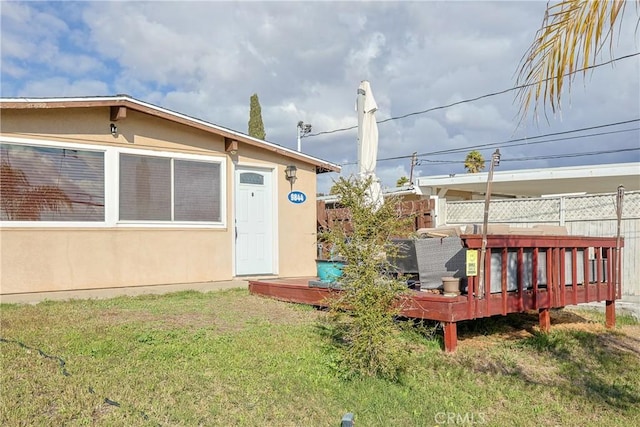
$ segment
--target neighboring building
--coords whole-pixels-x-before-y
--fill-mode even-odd
[[[494,172],[491,193],[496,198],[542,197],[546,195],[569,194],[595,194],[616,192],[618,186],[623,185],[627,191],[640,190],[640,162],[633,163],[611,164],[504,171],[497,167]],[[483,172],[420,177],[416,182],[423,194],[437,196],[450,200],[462,200],[483,199],[486,191],[488,172]]]
[[[28,99],[0,99],[0,160],[2,164],[0,219],[0,294],[230,280],[238,276],[315,276],[316,234],[316,174],[341,170],[338,166],[293,150],[125,96],[104,97]],[[308,199],[295,198],[296,204],[287,199],[292,189],[304,193]],[[286,167],[295,165],[297,181],[286,180]]]
[[[491,199],[505,199],[545,197],[557,195],[578,195],[612,193],[616,192],[619,185],[623,185],[626,191],[640,190],[640,163],[624,163],[620,164],[612,164],[504,171],[495,169],[491,187]],[[435,199],[435,217],[437,225],[445,225],[448,221],[445,202],[469,200],[485,200],[488,172],[483,172],[419,177],[417,183],[423,196]]]
[[[491,189],[492,198],[488,218],[490,224],[518,227],[561,226],[571,235],[578,235],[612,237],[617,235],[616,193],[620,184],[625,188],[621,225],[621,234],[624,238],[623,261],[623,300],[640,302],[640,189],[640,163],[617,164],[510,171],[495,171]],[[482,224],[484,216],[484,202],[487,183],[487,173],[479,173],[450,176],[419,177],[418,183],[422,192],[436,198],[436,225],[465,226],[473,224]]]

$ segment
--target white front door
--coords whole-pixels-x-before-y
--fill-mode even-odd
[[[235,245],[236,275],[274,274],[273,260],[273,212],[272,171],[253,168],[237,168],[236,172],[235,185],[236,190],[235,215],[236,238]]]

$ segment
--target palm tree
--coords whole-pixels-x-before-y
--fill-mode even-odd
[[[409,180],[406,176],[402,176],[397,180],[396,185],[396,187],[401,187],[405,185],[409,184]]]
[[[548,102],[554,114],[560,108],[561,96],[566,77],[570,87],[577,70],[586,73],[608,40],[611,51],[616,31],[615,23],[620,21],[629,2],[621,0],[564,0],[554,4],[548,3],[542,26],[537,32],[535,40],[522,58],[518,78],[520,109],[521,121],[527,114],[530,104],[534,104],[534,112],[537,117],[539,102],[546,106]],[[636,9],[640,12],[640,0],[636,0]]]
[[[485,162],[484,158],[480,152],[476,150],[473,150],[466,155],[464,166],[468,173],[477,173],[482,171],[485,167]]]
[[[54,186],[31,186],[25,173],[21,170],[12,166],[7,158],[3,156],[3,158],[0,162],[0,208],[3,214],[4,219],[12,221],[38,221],[42,212],[46,210],[57,212],[64,206],[71,208],[71,201],[64,191],[58,187]]]

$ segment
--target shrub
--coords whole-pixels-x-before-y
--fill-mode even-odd
[[[409,358],[409,348],[400,336],[400,331],[394,321],[400,310],[407,291],[406,281],[393,273],[393,268],[386,259],[398,256],[398,247],[390,241],[390,237],[400,237],[407,229],[407,223],[411,218],[401,220],[395,208],[397,200],[387,199],[377,210],[368,199],[367,190],[370,180],[361,180],[340,178],[333,187],[338,195],[341,205],[350,210],[350,229],[346,230],[344,226],[336,226],[321,233],[320,238],[332,247],[334,252],[343,258],[346,262],[340,282],[343,290],[330,301],[330,319],[338,334],[340,346],[342,366],[347,373],[381,377],[395,380],[407,365]]]

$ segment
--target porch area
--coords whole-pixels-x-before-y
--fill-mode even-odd
[[[406,297],[401,300],[401,315],[409,318],[424,319],[442,322],[444,333],[444,349],[448,352],[455,352],[457,345],[457,322],[487,317],[534,310],[538,312],[541,331],[550,330],[550,309],[591,302],[606,302],[606,327],[615,327],[615,301],[622,296],[622,284],[620,279],[623,239],[575,236],[501,235],[487,235],[483,287],[477,275],[461,277],[460,295],[439,294],[432,289],[425,291],[409,290]],[[249,280],[250,293],[284,301],[319,306],[327,306],[330,297],[341,290],[331,286],[318,287],[316,276],[264,280]],[[482,235],[461,235],[460,240],[463,250],[481,251]]]

